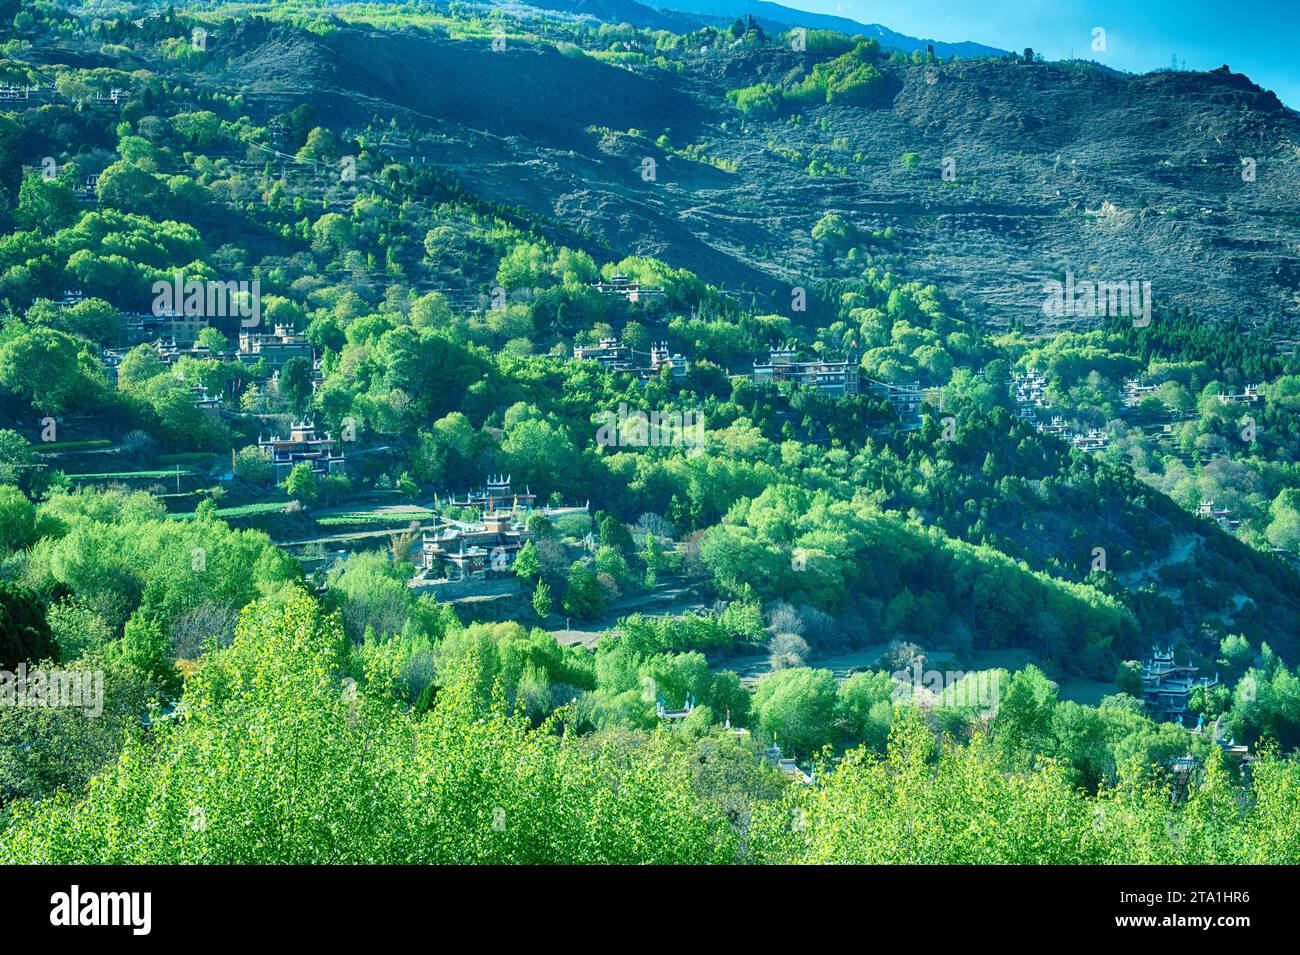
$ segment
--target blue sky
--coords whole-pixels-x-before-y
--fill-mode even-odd
[[[1093,59],[1119,69],[1138,72],[1169,66],[1172,53],[1189,69],[1208,70],[1225,64],[1275,93],[1291,108],[1300,110],[1300,0],[1242,0],[1234,3],[1212,0],[964,0],[776,0],[790,7],[848,17],[866,23],[876,23],[909,35],[952,42],[970,40],[1005,49],[1022,50],[1026,45],[1054,60],[1073,55]],[[1094,26],[1106,30],[1106,52],[1094,52],[1091,48]]]

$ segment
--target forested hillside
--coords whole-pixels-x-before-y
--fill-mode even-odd
[[[677,34],[534,10],[454,4],[21,4],[2,0],[0,45],[0,671],[0,770],[0,861],[46,863],[1297,863],[1300,859],[1300,371],[1294,352],[1296,172],[1283,158],[1300,119],[1243,77],[1223,73],[1133,77],[1010,56],[958,62],[826,31],[771,36],[754,22]],[[1168,118],[1169,162],[1201,158],[1188,115],[1237,124],[1261,148],[1257,192],[1233,170],[1233,199],[1202,220],[1209,172],[1173,176],[1145,140],[1140,164],[1089,152],[1054,213],[1038,111],[1086,102],[1159,112],[1171,101],[1200,103]],[[1042,280],[1120,277],[1138,244],[1159,292],[1150,315],[1046,319]],[[103,687],[98,705],[21,704],[23,677],[81,675]],[[1007,157],[1026,141],[1035,177],[968,177],[965,156]],[[1190,685],[1176,708],[1150,690],[1164,652]],[[1033,276],[1007,273],[1031,246],[1048,250]],[[966,141],[954,181],[939,174],[953,140]],[[1013,301],[979,292],[1014,280],[1033,286]],[[1242,293],[1201,293],[1230,273]],[[1116,197],[1108,210],[1087,212],[1096,189]]]

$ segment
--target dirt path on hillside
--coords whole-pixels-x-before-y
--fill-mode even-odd
[[[1157,572],[1164,567],[1184,562],[1188,559],[1200,539],[1199,535],[1187,533],[1176,538],[1170,554],[1164,558],[1151,563],[1140,569],[1117,575],[1121,582],[1127,587],[1134,590],[1134,584],[1146,578],[1154,578]]]

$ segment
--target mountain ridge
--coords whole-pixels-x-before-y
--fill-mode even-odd
[[[1005,56],[1008,51],[971,41],[952,42],[908,36],[878,24],[868,24],[849,18],[800,10],[764,0],[655,0],[645,4],[632,0],[530,0],[529,6],[539,9],[561,11],[590,17],[610,23],[623,23],[650,29],[690,29],[708,25],[725,27],[735,20],[750,17],[768,32],[782,32],[795,27],[830,30],[875,39],[886,49],[925,53],[929,47],[941,58],[958,57]],[[518,9],[517,3],[496,4],[509,9]]]
[[[1300,116],[1243,76],[1231,72],[1123,74],[1079,64],[886,64],[884,98],[871,106],[814,105],[798,127],[785,118],[746,118],[725,102],[727,91],[802,70],[824,59],[774,46],[698,57],[686,74],[617,66],[541,46],[513,45],[506,51],[414,33],[310,35],[241,27],[237,55],[210,63],[202,76],[216,84],[244,83],[249,100],[279,105],[302,95],[343,118],[393,111],[452,139],[428,158],[451,167],[484,196],[552,216],[577,216],[612,246],[660,256],[722,285],[749,285],[774,293],[799,281],[817,262],[811,227],[826,212],[844,212],[861,228],[899,233],[907,275],[950,287],[985,322],[1044,328],[1042,286],[1068,271],[1105,280],[1150,279],[1159,305],[1293,322],[1300,299],[1300,259],[1284,209],[1300,178],[1292,157],[1300,136]],[[1258,177],[1247,183],[1240,174],[1243,155],[1257,160]],[[657,163],[656,183],[640,179],[645,157]],[[945,157],[956,165],[955,182],[941,179]],[[814,159],[832,171],[809,175],[804,167]],[[701,155],[732,165],[728,172],[697,158]],[[531,80],[519,85],[507,75],[520,70]],[[697,159],[679,151],[692,143]]]

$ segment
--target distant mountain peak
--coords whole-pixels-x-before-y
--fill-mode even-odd
[[[965,58],[1006,55],[1006,51],[970,41],[952,42],[913,37],[899,33],[879,24],[867,24],[840,16],[803,11],[764,0],[656,0],[642,4],[636,0],[528,0],[528,6],[588,16],[609,23],[626,23],[639,28],[686,30],[752,17],[765,31],[779,32],[795,27],[832,30],[851,35],[858,34],[877,40],[883,47],[909,53],[932,46],[936,55],[945,59],[955,55]]]

